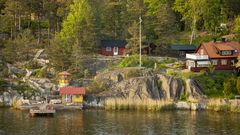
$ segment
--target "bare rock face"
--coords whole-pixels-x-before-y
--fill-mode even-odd
[[[180,79],[161,74],[158,74],[154,75],[153,72],[150,72],[145,69],[141,69],[139,70],[139,74],[140,76],[130,78],[126,77],[126,72],[133,69],[129,68],[126,68],[128,69],[114,70],[116,71],[106,72],[97,76],[96,76],[95,80],[104,82],[108,89],[107,91],[102,92],[99,94],[100,96],[111,97],[123,98],[140,99],[158,99],[175,101],[179,100],[181,96],[184,91],[184,84],[182,80]]]
[[[186,91],[189,95],[188,99],[187,100],[189,101],[196,102],[201,100],[205,98],[206,98],[202,92],[200,86],[198,86],[198,85],[195,81],[191,79],[188,79],[184,82],[186,82]]]
[[[159,99],[161,98],[159,88],[158,90],[157,83],[157,78],[155,77],[149,76],[151,77],[140,77],[128,79],[116,84],[115,86],[111,88],[111,90],[113,93],[113,97],[131,98],[136,99],[150,99],[148,98],[155,99]]]
[[[170,100],[170,99],[175,101],[176,100],[180,99],[180,97],[182,93],[184,90],[184,86],[182,80],[172,77],[164,75],[158,75],[159,79],[159,80],[161,83],[161,87],[162,99],[169,100]]]

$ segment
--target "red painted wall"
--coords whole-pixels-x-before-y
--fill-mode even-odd
[[[234,68],[234,67],[231,62],[231,61],[236,59],[233,58],[228,58],[224,59],[227,60],[227,65],[221,65],[221,60],[224,60],[222,59],[212,59],[214,60],[218,60],[218,63],[215,67],[216,70],[233,70]]]
[[[111,48],[111,51],[106,51],[106,48],[101,48],[101,54],[107,56],[114,56],[113,48]],[[118,55],[123,55],[125,50],[127,49],[123,48],[118,48]]]
[[[227,58],[229,59],[224,59],[227,60],[227,65],[221,65],[221,60],[223,59],[211,59],[214,60],[218,60],[218,64],[216,65],[215,66],[215,70],[232,70],[236,68],[232,65],[231,61],[233,60],[237,60],[233,58]],[[209,69],[205,67],[191,67],[191,71],[195,72],[199,72],[199,71],[203,70],[207,71]]]

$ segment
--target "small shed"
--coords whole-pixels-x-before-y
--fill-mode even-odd
[[[83,87],[62,87],[64,88],[60,88],[60,94],[62,97],[62,103],[65,104],[82,104],[83,102],[83,96],[85,95],[86,91],[87,90]]]
[[[61,72],[58,74],[59,78],[59,87],[65,87],[69,85],[69,77],[71,74],[66,71],[62,71],[64,72]]]
[[[187,53],[194,53],[195,52],[197,47],[195,45],[183,44],[180,44],[176,45],[170,45],[170,49],[176,53],[177,53],[177,55],[181,57],[185,57]]]
[[[120,56],[124,54],[125,46],[127,45],[127,41],[125,40],[101,40],[101,54],[107,56]]]

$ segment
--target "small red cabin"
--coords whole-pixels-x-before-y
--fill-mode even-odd
[[[82,87],[62,87],[64,88],[60,88],[60,94],[62,97],[62,103],[67,104],[82,104],[83,102],[83,95],[85,95],[86,91],[86,89]]]
[[[119,56],[124,55],[125,49],[126,51],[125,47],[127,43],[125,40],[101,40],[101,54],[107,56]]]

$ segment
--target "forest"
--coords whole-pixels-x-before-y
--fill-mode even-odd
[[[220,38],[227,35],[233,40],[239,40],[240,30],[240,0],[0,0],[0,44],[3,45],[3,58],[5,63],[11,63],[32,60],[32,52],[38,49],[45,49],[51,61],[52,66],[57,70],[67,70],[73,73],[81,71],[84,67],[83,63],[89,56],[93,56],[99,52],[99,42],[104,39],[119,39],[128,41],[128,48],[134,50],[135,54],[139,44],[139,19],[141,16],[142,24],[142,38],[143,42],[154,43],[160,48],[170,44],[193,44],[198,45],[202,42],[207,42],[216,38]]]

